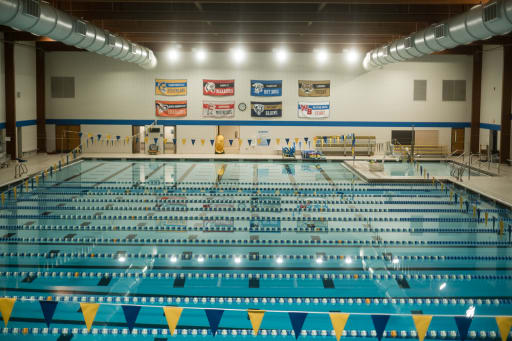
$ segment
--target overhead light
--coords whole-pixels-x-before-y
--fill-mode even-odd
[[[288,52],[285,48],[281,47],[282,48],[275,49],[274,52],[274,56],[276,61],[281,64],[286,62],[288,60],[288,56],[289,56]]]
[[[283,259],[280,255],[276,260],[276,263],[281,264],[283,263]]]
[[[126,261],[126,257],[124,256],[120,256],[119,258],[118,256],[118,261],[121,262],[125,262]]]
[[[241,47],[236,47],[231,50],[231,54],[232,60],[236,63],[242,63],[246,58],[246,51]]]
[[[199,256],[197,259],[197,260],[199,263],[203,263],[205,259],[204,258],[203,256]]]
[[[329,56],[328,52],[326,49],[320,48],[322,49],[317,49],[314,51],[315,59],[319,64],[323,64],[328,61]]]
[[[392,261],[393,264],[399,264],[399,259],[395,257]]]
[[[170,260],[172,263],[176,263],[177,261],[177,257],[173,255],[174,256],[171,256]]]
[[[351,264],[352,263],[352,259],[350,256],[345,258],[345,263],[347,264]]]
[[[207,58],[207,52],[205,49],[201,48],[195,50],[194,55],[195,60],[200,63],[204,62]]]
[[[167,51],[167,57],[169,60],[170,61],[174,63],[175,62],[179,61],[180,57],[180,51],[176,48],[172,48]]]
[[[474,306],[470,306],[467,310],[465,316],[466,314],[466,318],[473,318],[475,314],[475,308]]]
[[[348,63],[353,64],[359,61],[360,57],[360,55],[358,51],[354,49],[349,49],[344,52],[345,58]]]
[[[242,260],[241,257],[237,256],[234,258],[234,260],[236,264],[240,264]]]
[[[322,257],[318,257],[317,259],[316,257],[316,263],[318,264],[322,264],[323,262],[323,258]]]
[[[446,286],[446,282],[444,283],[442,283],[439,288],[439,290],[443,290]]]

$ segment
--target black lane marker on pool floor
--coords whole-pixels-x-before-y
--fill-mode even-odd
[[[77,174],[67,178],[62,181],[55,184],[51,187],[56,187],[66,182],[82,175],[99,167],[105,165],[105,163],[101,163],[88,169]]]
[[[12,236],[16,235],[16,233],[8,233],[4,235],[0,238],[7,238],[5,239],[9,238],[14,237]]]
[[[71,334],[62,334],[58,337],[56,341],[69,341],[73,338],[74,334],[70,333]]]
[[[410,289],[409,283],[408,282],[405,278],[401,279],[397,278],[396,281],[398,285],[401,289]]]
[[[100,185],[106,181],[107,181],[112,178],[126,170],[134,166],[135,164],[136,163],[131,163],[131,164],[112,174],[107,177],[99,182],[98,182],[91,187],[96,187]]]
[[[260,280],[257,278],[253,278],[249,279],[249,288],[260,288]]]
[[[284,167],[286,171],[292,187],[295,189],[297,188],[297,185],[296,180],[292,173],[290,166],[287,163]]]
[[[24,283],[32,283],[37,277],[37,275],[28,275],[21,281]]]
[[[109,277],[103,276],[99,281],[97,285],[100,286],[108,286],[112,278],[110,275]]]
[[[320,173],[324,178],[331,186],[336,187],[336,186],[333,181],[330,177],[320,165],[316,165],[316,167]]]
[[[178,277],[174,279],[173,288],[184,288],[186,278]]]
[[[335,287],[333,280],[330,278],[323,278],[322,280],[324,288],[327,289],[334,289]]]

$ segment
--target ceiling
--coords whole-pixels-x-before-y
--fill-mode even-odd
[[[205,0],[198,1],[148,0],[49,0],[52,5],[75,16],[89,21],[112,32],[157,51],[163,51],[176,44],[186,51],[199,45],[213,51],[223,51],[240,42],[250,51],[268,51],[283,45],[294,51],[311,51],[315,48],[321,46],[333,51],[339,51],[348,47],[355,47],[364,52],[397,38],[418,30],[467,10],[472,6],[481,2],[480,0],[326,0],[322,1],[306,0]],[[67,49],[61,43],[46,43],[47,49]]]

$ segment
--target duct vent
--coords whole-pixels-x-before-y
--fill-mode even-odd
[[[436,39],[440,39],[446,37],[446,26],[445,24],[441,24],[436,26],[435,25],[434,31],[435,37]]]
[[[51,77],[51,94],[52,98],[75,98],[75,81],[74,77]]]
[[[108,42],[108,45],[111,46],[115,46],[115,44],[116,40],[114,35],[110,34],[108,34],[108,40],[107,38]]]
[[[426,101],[427,87],[427,80],[414,80],[414,89],[413,100],[416,101]]]
[[[23,4],[22,11],[23,14],[35,17],[39,17],[40,15],[40,5],[38,1],[34,0],[23,0]]]
[[[443,80],[442,93],[442,101],[466,101],[466,80]]]
[[[388,57],[389,53],[389,46],[384,46],[383,53],[383,57]]]
[[[86,31],[87,27],[86,23],[80,20],[75,21],[74,32],[79,34],[83,36],[87,35],[86,34]]]
[[[135,52],[135,44],[131,43],[129,45],[129,53],[134,54]]]
[[[404,46],[405,44],[405,49],[409,49],[415,47],[414,41],[412,37],[407,37],[406,39],[405,37]]]
[[[483,16],[483,18],[484,22],[490,22],[495,20],[499,18],[498,13],[497,2],[495,2],[490,4],[489,4],[484,7]]]

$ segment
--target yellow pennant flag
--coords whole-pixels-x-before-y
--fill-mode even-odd
[[[502,341],[506,341],[508,337],[510,330],[512,326],[512,316],[497,316],[496,318],[496,322],[498,326],[500,333]]]
[[[168,139],[166,138],[165,137],[163,141],[165,145],[166,144],[167,144]]]
[[[242,141],[244,141],[240,138],[238,138],[239,147],[242,146]]]
[[[186,143],[186,138],[182,138],[182,144],[185,145]]]
[[[419,341],[423,341],[425,337],[432,319],[432,315],[414,315],[412,316],[418,335],[418,337]]]
[[[16,300],[16,298],[0,298],[0,312],[3,318],[5,327],[7,327],[11,314],[14,305]]]
[[[171,335],[173,335],[176,327],[180,318],[183,308],[175,307],[164,307],[164,312],[168,325]]]
[[[261,143],[261,138],[258,138],[257,140],[257,144],[260,145]]]
[[[148,141],[148,137],[145,137],[144,140],[146,144]]]
[[[5,202],[5,193],[1,193],[1,202],[3,206]]]
[[[276,138],[276,144],[279,145],[280,145],[280,138]]]
[[[90,331],[97,312],[99,307],[99,303],[80,303],[80,308],[81,308],[85,323],[88,331]]]
[[[24,185],[25,187],[25,191],[28,191],[28,180],[25,180]]]
[[[299,141],[299,138],[295,138],[294,140],[297,145]]]
[[[263,310],[248,310],[248,313],[253,330],[253,335],[257,335],[260,328],[261,323],[263,319],[265,311]]]
[[[203,147],[205,143],[205,139],[201,139],[200,142],[201,140],[201,144]]]
[[[17,197],[17,190],[15,186],[13,189],[14,199],[18,198]]]
[[[345,313],[329,313],[329,314],[333,328],[334,329],[337,341],[339,341],[340,338],[345,327],[347,321],[349,317],[349,314]]]

